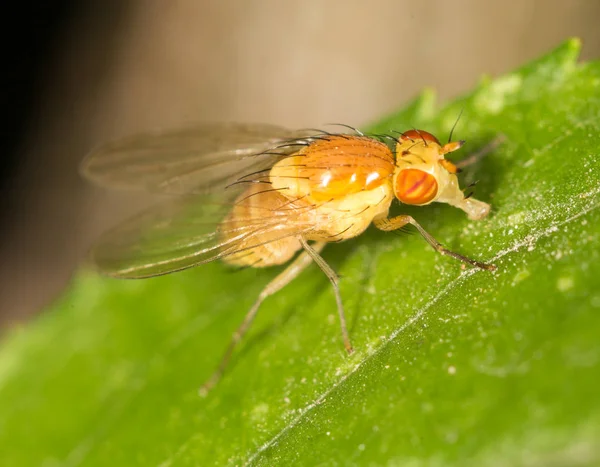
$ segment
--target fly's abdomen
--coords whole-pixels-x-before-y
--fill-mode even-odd
[[[290,260],[301,247],[299,240],[291,233],[298,229],[298,225],[291,221],[284,223],[280,220],[283,206],[290,206],[289,199],[264,184],[251,184],[249,188],[238,197],[230,213],[220,224],[219,231],[222,252],[227,253],[230,249],[236,251],[222,258],[227,263],[238,266],[264,267],[282,264]],[[240,243],[239,238],[244,238]]]

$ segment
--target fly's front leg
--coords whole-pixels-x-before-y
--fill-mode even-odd
[[[377,228],[384,231],[391,231],[399,229],[408,224],[413,225],[423,237],[435,250],[444,255],[452,257],[462,262],[483,270],[487,270],[491,271],[496,270],[496,266],[491,264],[481,263],[449,250],[442,245],[432,236],[413,218],[407,215],[401,215],[390,219],[382,219],[374,220],[374,223]]]
[[[303,271],[306,267],[312,263],[313,259],[312,255],[304,251],[282,272],[271,281],[261,292],[254,304],[247,313],[242,323],[234,333],[228,346],[222,357],[220,364],[210,378],[200,389],[200,395],[204,396],[215,386],[222,376],[230,360],[234,350],[237,345],[242,339],[250,327],[262,303],[268,296],[272,295],[289,283]],[[326,244],[322,242],[317,244],[311,248],[317,256]]]

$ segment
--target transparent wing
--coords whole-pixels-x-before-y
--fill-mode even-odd
[[[292,131],[278,126],[262,124],[204,124],[182,129],[136,135],[101,146],[88,155],[81,164],[82,175],[97,184],[111,188],[134,189],[175,194],[203,194],[220,189],[246,175],[256,173],[269,168],[279,159],[292,152],[299,150],[303,143],[297,139],[315,132],[303,131]]]
[[[177,198],[154,207],[109,231],[101,237],[91,253],[92,262],[105,274],[121,278],[142,278],[165,274],[191,267],[250,249],[265,243],[265,237],[269,242],[300,234],[310,229],[310,225],[303,225],[298,222],[297,213],[293,210],[270,211],[265,209],[264,215],[234,223],[226,219],[227,214],[231,211],[234,197],[239,193],[234,190],[229,193],[229,199],[224,199],[222,193]],[[278,232],[274,237],[271,232]]]

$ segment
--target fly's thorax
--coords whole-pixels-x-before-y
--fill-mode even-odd
[[[425,205],[435,202],[447,203],[465,211],[470,219],[477,220],[488,215],[490,208],[488,204],[466,196],[460,188],[457,177],[458,169],[453,163],[445,159],[444,155],[460,148],[464,142],[452,142],[442,145],[436,137],[429,133],[421,130],[411,130],[401,135],[396,149],[396,167],[393,178],[394,195],[403,203],[414,205]]]
[[[373,190],[385,184],[390,184],[394,169],[394,156],[386,144],[372,138],[346,135],[333,135],[320,137],[298,152],[277,162],[270,171],[270,181],[273,187],[290,198],[306,197],[316,203],[342,199],[346,197],[360,192]]]

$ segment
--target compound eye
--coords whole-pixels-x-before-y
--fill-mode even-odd
[[[403,203],[413,205],[421,205],[426,204],[433,200],[437,194],[438,188],[437,180],[433,175],[418,169],[409,169],[402,169],[396,178],[395,191],[396,197]]]
[[[434,143],[438,145],[442,145],[441,144],[438,139],[432,134],[426,131],[413,129],[414,130],[409,130],[401,134],[402,139],[409,139],[415,141],[424,141],[427,143]]]

